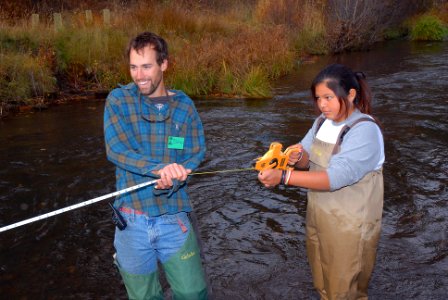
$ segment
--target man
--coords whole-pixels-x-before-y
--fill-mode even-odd
[[[192,100],[183,91],[169,90],[165,87],[163,75],[168,66],[168,49],[165,40],[153,33],[144,32],[132,39],[128,46],[127,54],[133,83],[115,89],[108,95],[104,115],[104,129],[107,158],[116,165],[116,189],[121,189],[158,178],[156,185],[143,188],[117,197],[113,205],[123,217],[128,226],[123,230],[116,229],[114,243],[116,251],[116,264],[120,271],[130,299],[164,299],[158,273],[158,261],[161,263],[175,299],[207,299],[207,289],[201,263],[199,248],[192,226],[187,214],[192,208],[188,198],[186,180],[189,173],[199,165],[204,158],[206,149],[202,123]]]

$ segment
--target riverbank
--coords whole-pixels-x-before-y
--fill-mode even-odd
[[[316,116],[309,90],[310,81],[324,65],[337,61],[347,64],[354,69],[364,71],[374,94],[374,115],[382,122],[385,139],[384,194],[383,225],[374,272],[369,285],[369,299],[385,299],[446,300],[448,284],[448,192],[446,182],[448,166],[446,142],[448,138],[446,87],[448,80],[448,43],[410,43],[402,40],[377,44],[370,51],[345,53],[334,57],[326,56],[273,83],[275,96],[272,100],[217,99],[194,101],[204,126],[207,142],[206,158],[198,171],[211,171],[251,167],[254,159],[265,152],[273,140],[286,146],[297,142],[306,134]],[[266,189],[259,183],[256,171],[191,176],[189,190],[198,224],[198,234],[203,246],[203,263],[215,299],[320,299],[313,288],[312,277],[306,254],[305,228],[306,216],[306,191],[294,187]],[[0,226],[5,226],[112,192],[116,189],[114,167],[105,156],[103,122],[104,103],[99,100],[60,105],[39,113],[21,114],[0,122],[0,193],[1,197]],[[43,220],[0,234],[0,289],[4,299],[127,299],[125,288],[112,260],[114,227],[110,219],[110,209],[105,201]]]
[[[193,97],[215,96],[254,98],[268,98],[272,96],[272,82],[289,73],[314,56],[348,51],[369,49],[375,42],[389,38],[445,39],[448,16],[448,4],[437,1],[429,1],[425,4],[403,4],[399,1],[389,10],[384,9],[388,1],[378,1],[352,5],[348,3],[337,5],[329,1],[282,0],[244,1],[231,0],[223,4],[218,1],[96,1],[80,0],[77,5],[65,3],[59,7],[51,1],[43,1],[40,7],[22,7],[22,15],[10,8],[11,17],[4,17],[0,27],[0,100],[1,114],[26,107],[41,109],[63,100],[59,96],[70,94],[74,91],[82,95],[88,91],[109,91],[119,83],[130,82],[127,64],[123,51],[130,37],[141,31],[150,30],[160,34],[168,41],[170,49],[170,66],[166,75],[167,84],[173,88],[182,90]],[[423,26],[418,27],[421,17],[425,15]],[[2,6],[2,14],[9,11]]]

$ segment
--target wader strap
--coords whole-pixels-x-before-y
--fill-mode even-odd
[[[357,124],[364,121],[368,121],[373,122],[377,124],[375,120],[371,118],[367,117],[361,117],[349,125],[345,125],[341,130],[337,139],[337,142],[334,147],[332,153],[332,155],[337,154],[340,150],[341,145],[343,141],[343,139],[349,130]],[[317,125],[314,136],[316,137],[318,132],[326,118],[322,116],[320,116],[317,121]]]
[[[332,153],[332,155],[337,154],[340,150],[341,145],[345,136],[349,130],[357,124],[364,121],[368,121],[373,122],[376,124],[376,122],[374,119],[367,117],[363,117],[356,120],[352,123],[349,125],[345,125],[341,130],[337,139],[337,142],[334,147]]]

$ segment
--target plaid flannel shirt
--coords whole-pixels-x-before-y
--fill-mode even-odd
[[[196,169],[204,158],[206,149],[202,123],[192,100],[184,92],[172,90],[175,94],[168,103],[163,106],[152,103],[150,98],[140,95],[138,87],[133,83],[112,90],[107,97],[104,116],[104,132],[107,158],[116,165],[116,188],[119,190],[157,178],[151,171],[158,170],[171,163],[178,163],[189,169]],[[159,194],[154,192],[154,185],[146,187],[118,196],[113,204],[117,207],[125,206],[144,212],[150,216],[158,216],[166,213],[170,214],[182,211],[188,212],[192,210],[187,191],[187,184],[182,184],[170,195],[166,193]],[[183,144],[178,142],[175,147],[168,146],[168,141],[173,137],[183,139]]]

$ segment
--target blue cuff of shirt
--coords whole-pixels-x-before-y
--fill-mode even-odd
[[[185,185],[185,182],[181,182],[178,180],[173,179],[173,184],[171,188],[169,189],[153,189],[153,194],[157,196],[164,194],[168,194],[167,195],[168,198],[172,196],[172,194],[176,192],[184,185]]]

